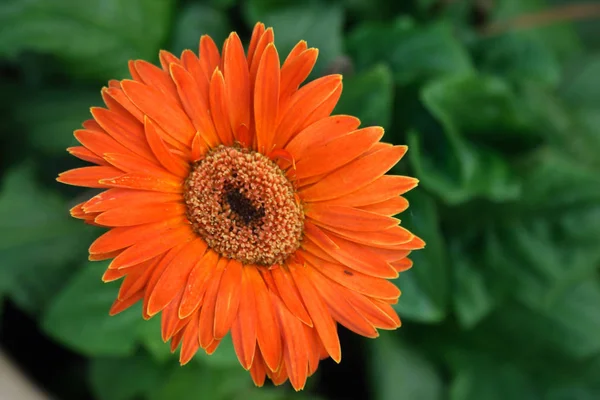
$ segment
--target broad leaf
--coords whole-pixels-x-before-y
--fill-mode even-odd
[[[40,187],[35,181],[34,172],[30,165],[25,164],[9,171],[3,181],[0,193],[0,285],[0,291],[12,297],[19,306],[32,313],[36,313],[46,306],[48,302],[73,274],[73,266],[69,263],[79,258],[84,260],[90,231],[87,227],[69,216],[67,207],[64,202],[56,193]]]
[[[33,148],[50,155],[65,155],[67,147],[79,145],[73,134],[75,130],[82,129],[82,122],[91,118],[90,107],[103,104],[100,94],[99,89],[78,89],[67,92],[58,90],[47,90],[35,93],[31,93],[27,96],[20,99],[17,103],[13,117],[19,129],[24,129],[27,133],[27,137]]]
[[[140,324],[145,322],[141,316],[140,307],[133,307],[113,317],[109,316],[108,312],[118,293],[118,286],[117,282],[109,283],[103,283],[100,278],[107,266],[107,262],[97,263],[86,264],[62,292],[54,298],[43,320],[43,328],[48,335],[72,349],[88,356],[119,356],[133,354],[136,344]]]
[[[402,17],[391,23],[384,24],[378,23],[366,23],[357,27],[351,34],[347,43],[347,48],[360,70],[365,69],[371,65],[382,62],[387,63],[391,68],[396,82],[400,84],[407,84],[414,81],[420,81],[441,75],[466,73],[472,70],[471,62],[467,53],[454,35],[451,26],[446,23],[435,23],[424,26],[418,26],[412,20]]]
[[[199,4],[191,3],[184,7],[179,13],[174,32],[172,41],[171,50],[177,55],[182,51],[186,49],[190,49],[196,53],[198,52],[200,36],[204,35],[210,35],[219,48],[231,31],[229,22],[225,13],[222,11],[203,4]]]
[[[518,400],[531,400],[542,399],[530,378],[514,364],[499,362],[484,356],[471,354],[461,357],[461,366],[453,380],[450,390],[450,400],[478,400],[482,399],[497,400],[513,399]]]
[[[447,258],[445,242],[440,230],[436,205],[432,198],[422,193],[422,189],[416,189],[407,196],[411,204],[409,210],[402,215],[404,225],[418,236],[424,238],[427,244],[425,249],[413,252],[409,256],[414,263],[414,267],[410,270],[401,274],[396,282],[402,291],[402,295],[398,303],[394,306],[401,316],[410,319],[426,322],[438,322],[445,317],[447,308],[449,283]]]
[[[255,21],[261,21],[268,27],[273,27],[275,34],[275,41],[281,61],[285,60],[290,50],[301,40],[305,40],[309,47],[319,48],[319,55],[315,70],[317,72],[321,71],[342,54],[342,37],[343,14],[342,9],[336,6],[312,2],[300,5],[291,5],[287,2],[255,1],[245,2],[248,19],[253,26]]]
[[[29,1],[6,0],[0,4],[0,55],[13,56],[25,51],[33,51],[52,54],[65,63],[73,75],[83,75],[106,79],[127,77],[127,60],[139,58],[155,60],[159,49],[166,36],[173,4],[173,0],[90,0],[85,2],[77,0],[33,0]]]
[[[148,395],[157,389],[163,379],[165,370],[156,364],[145,354],[140,353],[130,357],[116,358],[92,358],[90,364],[88,378],[92,389],[99,400],[130,400],[138,398],[143,395]]]
[[[393,333],[383,332],[377,340],[371,342],[370,363],[373,399],[380,400],[392,399],[400,397],[408,399],[421,400],[432,400],[443,399],[443,383],[433,364],[426,359],[419,353],[397,339]]]
[[[387,129],[391,127],[394,89],[391,72],[385,65],[377,65],[368,71],[350,77],[344,80],[344,86],[342,95],[334,112],[336,114],[343,114],[352,115],[358,117],[361,121],[361,126],[381,126]]]

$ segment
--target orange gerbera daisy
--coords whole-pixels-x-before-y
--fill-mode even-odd
[[[91,108],[92,117],[74,135],[82,145],[67,149],[72,155],[97,165],[67,171],[57,178],[62,183],[106,190],[73,208],[70,214],[91,224],[110,228],[90,246],[90,260],[113,259],[103,277],[105,282],[125,277],[110,314],[115,314],[142,300],[144,319],[162,312],[162,338],[170,341],[173,352],[181,345],[180,362],[186,364],[200,347],[211,355],[229,331],[240,362],[260,387],[268,375],[276,385],[289,379],[295,390],[301,390],[321,359],[329,356],[339,363],[341,355],[336,323],[367,337],[378,337],[377,329],[396,329],[401,323],[392,306],[401,293],[389,280],[410,267],[409,251],[423,247],[425,242],[398,225],[399,220],[392,217],[408,208],[408,202],[399,195],[417,186],[416,178],[383,175],[404,156],[407,148],[379,142],[383,135],[382,127],[359,128],[359,119],[345,115],[330,116],[342,92],[341,75],[328,75],[300,87],[316,63],[317,50],[300,41],[280,66],[272,29],[256,24],[247,54],[235,32],[225,41],[221,54],[210,36],[200,38],[200,58],[188,49],[179,58],[163,50],[160,54],[161,69],[145,61],[130,61],[132,80],[112,81],[101,92],[107,108]]]

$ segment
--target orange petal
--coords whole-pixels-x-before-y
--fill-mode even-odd
[[[93,242],[89,249],[90,254],[98,254],[110,252],[128,247],[137,243],[159,235],[168,230],[184,224],[185,218],[174,218],[170,219],[162,219],[158,222],[135,226],[118,227],[110,230],[99,237]]]
[[[107,269],[104,273],[102,277],[102,281],[105,282],[111,282],[119,279],[123,277],[128,274],[126,273],[129,271],[123,270],[113,270]],[[120,298],[119,298],[119,300],[125,300]]]
[[[119,81],[118,86],[106,88],[102,90],[103,98],[105,102],[109,109],[113,109],[115,103],[117,103],[137,120],[143,122],[144,115],[129,99],[122,90]]]
[[[115,300],[109,311],[109,316],[113,316],[127,309],[136,303],[143,298],[143,291],[136,292],[137,293],[122,301],[118,299]]]
[[[100,261],[109,259],[114,258],[123,252],[123,250],[119,250],[115,251],[106,253],[92,254],[89,255],[88,258],[90,261]]]
[[[250,82],[249,69],[243,47],[239,37],[234,31],[228,38],[227,45],[223,51],[223,69],[226,87],[227,101],[231,125],[234,130],[241,125],[250,126]]]
[[[299,268],[291,267],[290,270],[313,322],[314,326],[318,333],[328,353],[335,362],[339,363],[341,360],[341,349],[335,321],[334,321],[322,300],[320,295],[316,290],[304,272],[304,268]]]
[[[358,130],[339,137],[332,140],[323,145],[313,148],[307,150],[302,158],[297,159],[295,175],[297,179],[305,178],[326,173],[342,166],[353,160],[365,152],[379,140],[383,135],[383,129],[379,127],[372,127]]]
[[[250,82],[253,83],[255,82],[260,61],[263,53],[269,44],[274,42],[274,34],[272,28],[267,28],[261,36],[257,43],[256,48],[252,57],[250,65]]]
[[[186,71],[183,67],[174,64],[171,68],[171,74],[176,84],[180,99],[187,114],[190,118],[196,130],[201,134],[205,141],[213,147],[219,143],[216,131],[211,119],[211,114],[209,110],[209,98],[202,92],[191,74]]]
[[[326,235],[335,247],[323,242],[315,241],[315,232],[320,232],[324,234],[322,230],[311,224],[305,221],[305,235],[309,238],[330,256],[342,264],[346,265],[350,268],[372,276],[384,278],[393,278],[397,277],[397,273],[385,260],[374,253],[364,246],[359,245],[332,234]]]
[[[412,260],[408,258],[403,258],[405,259],[398,260],[391,263],[392,267],[394,267],[395,270],[399,272],[403,272],[411,268],[413,264]]]
[[[284,66],[292,61],[306,50],[307,50],[307,43],[305,40],[301,40],[294,46],[286,58],[284,62]]]
[[[250,370],[251,377],[256,386],[261,387],[263,386],[266,378],[266,367],[257,343],[256,347],[255,356],[251,366]]]
[[[109,270],[112,271],[123,271],[128,274],[123,281],[119,290],[118,299],[123,300],[130,297],[139,291],[144,289],[159,262],[162,258],[160,255],[151,259],[141,263],[131,268],[120,270]]]
[[[109,187],[131,189],[145,190],[170,193],[182,193],[183,189],[183,184],[179,178],[175,180],[164,177],[160,177],[152,176],[140,173],[128,173],[117,177],[101,179],[100,184],[105,185],[101,187]]]
[[[127,206],[135,207],[142,204],[165,202],[173,202],[182,200],[181,194],[167,193],[158,193],[145,191],[116,188],[111,188],[95,196],[85,203],[83,207],[86,213],[100,212],[115,208]]]
[[[70,147],[66,150],[72,155],[82,160],[90,162],[99,165],[108,165],[108,163],[101,157],[97,155],[90,150],[85,147],[81,146],[74,147]]]
[[[184,330],[181,330],[172,337],[171,340],[170,347],[171,353],[174,353],[177,349],[182,341],[184,333]]]
[[[402,326],[399,318],[392,306],[385,302],[380,300],[368,298],[360,295],[350,293],[346,293],[346,297],[351,304],[375,326],[380,329],[384,329],[391,330]]]
[[[184,331],[182,341],[182,346],[180,354],[180,364],[183,365],[187,364],[193,357],[197,352],[200,346],[198,337],[199,323],[199,312],[196,312],[191,318]]]
[[[242,265],[238,260],[230,259],[222,275],[217,297],[215,308],[214,337],[221,340],[228,332],[237,313],[240,302],[240,295],[242,280]]]
[[[199,49],[200,60],[200,65],[205,77],[207,82],[209,82],[214,71],[218,67],[220,63],[220,58],[219,51],[215,43],[211,37],[207,35],[203,35],[200,40]]]
[[[300,159],[304,157],[307,151],[325,144],[330,141],[345,135],[357,129],[360,124],[360,120],[352,116],[340,115],[324,118],[307,127],[299,133],[284,147],[292,154],[295,159]]]
[[[135,60],[130,60],[128,63],[128,68],[133,80],[137,81],[138,82],[143,82],[142,78],[139,75],[135,67]]]
[[[83,122],[82,125],[86,130],[95,131],[99,132],[106,133],[102,127],[94,120],[90,119]]]
[[[179,311],[179,317],[182,319],[190,315],[199,308],[211,278],[213,272],[216,267],[219,260],[219,255],[211,249],[208,249],[190,272],[184,292]]]
[[[160,50],[159,55],[159,59],[163,70],[168,73],[170,64],[174,63],[175,64],[181,64],[180,60],[173,54],[165,50]]]
[[[208,98],[208,87],[210,75],[209,77],[205,76],[204,71],[203,71],[199,60],[194,53],[190,50],[184,50],[182,53],[182,63],[187,72],[190,73],[197,85],[203,98]]]
[[[210,105],[212,120],[216,129],[218,137],[212,138],[213,137],[208,138],[207,143],[212,147],[214,147],[220,143],[228,144],[229,145],[233,143],[234,134],[232,130],[231,124],[228,116],[229,112],[229,106],[227,101],[225,80],[220,70],[216,69],[215,70],[210,81]]]
[[[370,247],[370,248],[391,248],[408,243],[413,239],[414,235],[403,227],[399,226],[394,226],[381,231],[369,232],[361,232],[348,230],[340,228],[321,225],[325,232],[332,232],[336,235],[352,242],[362,244]]]
[[[403,197],[398,196],[384,201],[379,203],[369,204],[371,205],[362,206],[361,209],[369,212],[376,213],[383,215],[390,216],[396,215],[406,210],[409,206],[409,202]]]
[[[254,54],[256,50],[259,41],[265,31],[265,25],[259,22],[255,24],[251,37],[248,49],[248,54],[247,58],[248,60],[248,64],[251,65],[253,60]]]
[[[308,203],[305,207],[305,215],[312,219],[328,226],[337,227],[347,230],[366,232],[380,231],[397,225],[400,221],[394,218],[351,207],[322,205],[318,203]]]
[[[112,269],[118,269],[130,267],[150,259],[167,251],[178,245],[186,243],[194,239],[196,234],[191,230],[190,225],[184,225],[170,230],[161,235],[136,244],[128,248],[116,257],[108,267]]]
[[[135,154],[133,153],[110,136],[103,132],[88,130],[75,130],[74,135],[79,142],[98,156],[103,158],[105,153]]]
[[[123,171],[120,170],[111,166],[89,166],[91,167],[86,167],[69,170],[60,174],[57,179],[59,182],[75,186],[80,186],[94,188],[106,188],[108,185],[100,181],[109,178],[123,176]]]
[[[341,324],[352,331],[365,337],[374,338],[378,336],[378,332],[371,323],[358,312],[354,308],[346,299],[344,296],[345,289],[338,284],[326,278],[310,267],[306,269],[307,276],[318,290],[321,297],[326,304],[334,319]]]
[[[168,305],[178,292],[185,289],[190,273],[208,247],[202,238],[199,238],[187,243],[166,268],[153,290],[148,302],[147,311],[148,315],[152,316],[159,312]],[[179,302],[177,308],[177,314],[179,311]]]
[[[237,315],[233,322],[231,330],[232,340],[236,354],[243,368],[249,370],[253,364],[257,347],[257,329],[256,302],[254,293],[248,275],[247,268],[255,268],[251,266],[249,267],[244,267],[242,271],[242,280],[240,292],[240,301]]]
[[[329,75],[311,82],[304,86],[292,96],[286,109],[280,109],[281,120],[278,125],[276,138],[274,142],[277,148],[284,147],[294,135],[300,131],[302,126],[318,106],[334,93],[341,84],[341,75]]]
[[[373,277],[344,267],[344,266],[336,263],[332,263],[318,258],[312,254],[303,251],[303,255],[313,268],[332,280],[353,291],[372,297],[390,300],[397,299],[400,295],[400,290],[391,282],[385,279]]]
[[[322,201],[337,198],[361,189],[381,176],[399,161],[406,152],[407,146],[396,146],[389,148],[385,148],[376,152],[360,158],[333,172],[314,185],[300,190],[300,195],[303,200],[308,201]]]
[[[312,326],[312,322],[301,299],[300,295],[292,277],[287,269],[282,267],[271,269],[271,274],[275,283],[278,292],[283,302],[290,312],[297,318],[309,326]]]
[[[129,155],[114,153],[105,153],[104,157],[110,164],[127,173],[140,173],[161,178],[165,178],[171,180],[181,180],[181,178],[170,173],[157,163],[150,162],[135,155]]]
[[[258,151],[264,154],[270,151],[274,136],[277,122],[280,78],[279,57],[274,44],[269,44],[265,50],[260,61],[257,73],[254,95],[254,112],[255,126],[257,138]]]
[[[323,346],[316,330],[304,324],[303,327],[307,343],[308,352],[309,358],[309,364],[308,377],[314,374],[318,368],[319,363],[320,359],[321,349]]]
[[[175,102],[171,101],[154,88],[134,81],[130,81],[124,80],[122,84],[123,89],[128,98],[143,112],[151,118],[174,139],[189,147],[195,134],[196,130],[184,111]]]
[[[282,358],[282,343],[274,309],[270,297],[268,290],[260,274],[256,268],[246,268],[245,271],[249,280],[249,284],[253,287],[256,301],[257,331],[257,341],[267,367],[271,370],[277,370]]]
[[[169,75],[169,70],[165,71],[143,60],[134,61],[136,70],[145,84],[158,90],[171,100],[177,103],[179,99],[175,85]]]
[[[97,107],[91,107],[92,114],[96,120],[110,136],[126,148],[130,150],[137,155],[150,161],[156,161],[145,139],[142,124],[131,116],[129,118],[109,110]]]
[[[174,175],[183,178],[188,176],[190,167],[188,163],[174,155],[162,140],[158,132],[159,127],[150,119],[146,117],[144,121],[145,135],[147,141],[152,151],[156,158],[164,168]]]
[[[417,186],[418,180],[410,177],[390,175],[385,175],[358,190],[346,195],[326,201],[327,204],[343,205],[356,207],[365,206],[382,202],[396,197],[408,191]]]
[[[161,318],[161,336],[163,341],[166,342],[172,338],[177,333],[183,330],[189,321],[189,319],[182,320],[178,318],[178,310],[183,290],[182,288],[162,311]],[[148,316],[153,316],[147,311],[148,307],[144,307]],[[157,290],[152,290],[154,294]]]
[[[284,339],[283,356],[287,374],[292,385],[296,391],[304,389],[308,373],[309,365],[308,345],[302,325],[302,322],[289,312],[285,306],[277,296],[271,293],[271,298],[277,312],[280,328]]]
[[[212,275],[206,291],[204,301],[200,312],[199,333],[200,346],[205,349],[215,340],[214,335],[215,313],[215,307],[217,300],[218,291],[223,271],[228,262],[228,258],[221,257],[218,262],[216,267]]]
[[[319,104],[304,122],[299,127],[298,131],[302,130],[314,123],[318,121],[331,115],[337,104],[341,96],[343,86],[340,82],[340,85],[335,89],[331,95],[326,98],[323,102]],[[378,146],[376,143],[373,147]]]

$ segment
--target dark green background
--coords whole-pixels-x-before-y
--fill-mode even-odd
[[[571,4],[567,1],[519,0],[322,0],[295,2],[279,0],[209,0],[201,1],[147,0],[1,0],[0,5],[0,307],[4,304],[0,340],[11,356],[60,398],[114,400],[143,399],[323,399],[372,398],[377,400],[600,399],[600,29],[598,19],[517,30],[509,27],[493,35],[482,34],[491,23]],[[359,338],[341,330],[344,357],[341,366],[326,361],[303,393],[296,396],[287,384],[282,388],[254,389],[247,373],[237,363],[230,344],[224,343],[212,358],[200,354],[183,369],[159,338],[158,320],[143,322],[138,307],[110,319],[107,313],[119,285],[100,283],[104,263],[87,263],[86,248],[99,231],[69,218],[67,209],[89,196],[90,192],[57,184],[54,179],[58,171],[82,165],[66,154],[65,148],[75,143],[71,132],[89,117],[88,107],[101,104],[100,89],[110,78],[126,78],[128,59],[142,58],[157,63],[158,49],[197,49],[200,34],[209,33],[220,43],[232,29],[238,31],[246,42],[257,19],[273,27],[281,55],[302,38],[321,52],[314,76],[330,72],[344,72],[344,93],[336,112],[357,114],[364,123],[385,126],[385,141],[411,146],[407,156],[394,171],[419,177],[421,184],[409,197],[412,207],[402,215],[403,223],[427,241],[427,249],[414,254],[415,267],[397,279],[403,293],[397,308],[405,326],[396,332],[383,332],[378,340]]]

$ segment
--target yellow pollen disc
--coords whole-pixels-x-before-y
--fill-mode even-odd
[[[187,215],[196,233],[202,237],[210,247],[223,256],[239,260],[245,264],[255,264],[267,266],[281,263],[299,247],[303,230],[304,214],[301,205],[296,202],[294,189],[280,168],[266,156],[250,150],[236,147],[219,146],[206,154],[205,158],[195,163],[186,182],[184,195],[187,207]]]

